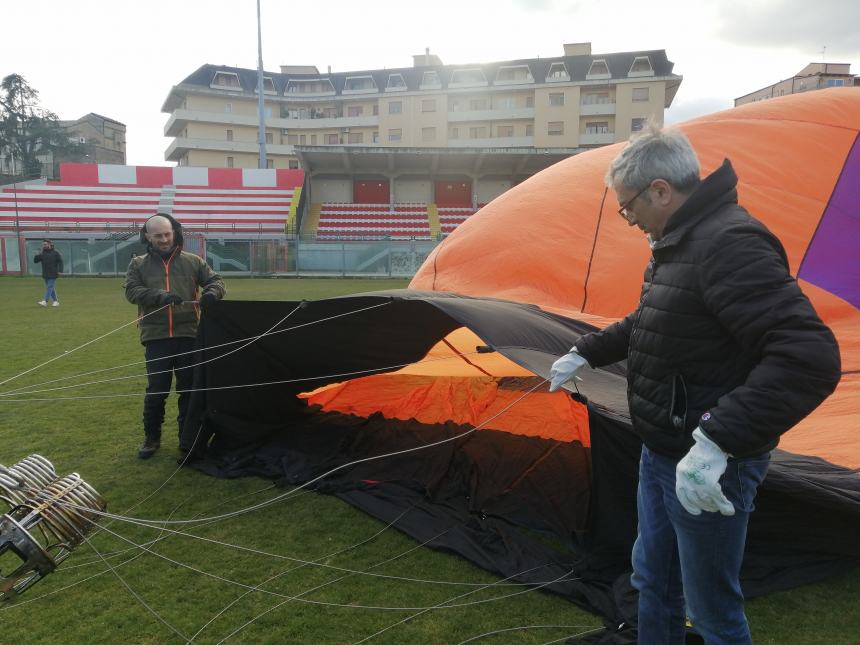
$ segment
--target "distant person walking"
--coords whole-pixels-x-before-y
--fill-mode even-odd
[[[53,299],[53,307],[58,307],[60,304],[54,287],[60,273],[64,272],[63,260],[61,254],[55,250],[52,241],[45,239],[42,243],[42,251],[34,257],[34,262],[42,265],[42,276],[45,283],[45,292],[44,297],[38,304],[46,308]]]

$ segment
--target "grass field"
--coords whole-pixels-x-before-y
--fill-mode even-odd
[[[59,568],[14,603],[0,606],[0,644],[9,645],[88,643],[178,643],[188,639],[208,643],[353,643],[393,625],[370,643],[457,643],[485,633],[506,630],[479,642],[508,643],[548,643],[599,626],[600,620],[552,594],[515,587],[429,584],[428,580],[488,585],[498,580],[458,557],[418,547],[413,540],[334,498],[303,492],[284,501],[239,517],[179,529],[197,537],[113,522]],[[53,400],[22,402],[0,399],[0,463],[9,465],[34,452],[50,458],[60,474],[77,471],[107,499],[112,512],[151,519],[209,517],[257,504],[284,492],[259,479],[217,480],[188,469],[176,470],[176,434],[166,428],[163,449],[147,462],[135,458],[142,436],[140,413],[144,380],[137,378],[29,396]],[[131,322],[136,310],[124,300],[120,279],[60,279],[57,290],[63,306],[47,309],[37,306],[43,283],[37,278],[0,278],[0,382]],[[860,635],[860,575],[854,570],[837,579],[748,602],[748,611],[756,643],[859,643]],[[136,327],[131,325],[0,387],[0,391],[109,367],[134,364],[90,379],[144,374]],[[382,280],[228,279],[228,299],[320,299],[352,292],[404,287],[407,281]],[[324,568],[321,564],[425,581],[401,581]],[[490,602],[427,611],[402,624],[421,607],[494,599]],[[7,572],[12,561],[9,554],[0,557],[0,571]],[[69,400],[56,399],[108,394],[117,397]],[[163,624],[141,604],[141,600],[162,618]],[[313,562],[304,565],[286,558]]]

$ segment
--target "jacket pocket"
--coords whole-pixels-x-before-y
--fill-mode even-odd
[[[688,406],[687,391],[683,376],[679,373],[672,374],[671,395],[669,410],[669,427],[679,434],[684,434],[686,427],[687,408]]]

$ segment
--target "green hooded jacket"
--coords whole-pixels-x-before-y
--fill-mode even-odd
[[[204,293],[211,293],[221,300],[226,292],[223,280],[199,256],[183,251],[177,246],[169,257],[165,258],[151,248],[146,254],[131,259],[123,286],[128,301],[138,306],[140,337],[141,343],[175,337],[196,337],[200,311],[197,302],[199,289]],[[178,294],[185,302],[179,305],[170,305],[158,311],[163,305],[163,298],[167,293]]]

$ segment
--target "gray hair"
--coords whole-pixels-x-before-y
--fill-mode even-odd
[[[605,177],[606,186],[613,187],[620,184],[631,190],[643,189],[653,180],[659,178],[663,179],[679,192],[688,192],[699,183],[700,167],[697,156],[686,136],[679,130],[673,129],[662,130],[655,121],[649,120],[641,134],[631,138],[628,144],[611,163]]]

